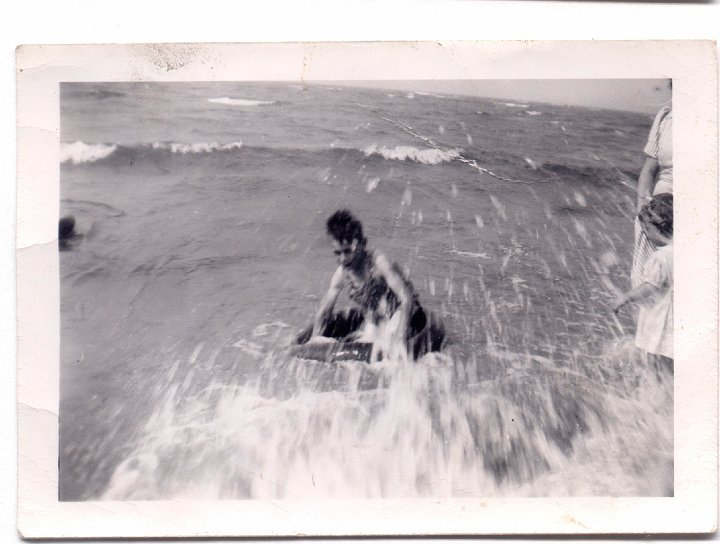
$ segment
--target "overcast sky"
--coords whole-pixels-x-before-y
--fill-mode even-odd
[[[625,110],[653,114],[663,105],[670,100],[671,94],[668,79],[641,79],[609,80],[449,80],[353,82],[353,86],[366,86],[383,88],[476,96],[521,101],[584,106],[608,109]]]

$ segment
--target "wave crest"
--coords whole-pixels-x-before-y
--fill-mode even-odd
[[[212,98],[208,99],[208,102],[218,104],[236,106],[248,106],[248,107],[264,105],[270,105],[275,103],[272,101],[265,101],[249,99],[237,98],[223,97],[221,98]]]
[[[86,143],[81,141],[70,143],[62,143],[60,151],[60,163],[70,162],[75,165],[90,163],[105,159],[114,154],[118,149],[135,150],[150,149],[185,155],[190,154],[207,154],[217,151],[228,151],[241,149],[244,144],[240,141],[223,144],[215,142],[199,142],[193,143],[171,142],[157,142],[149,144],[143,144],[136,146],[125,146],[113,144]]]
[[[116,151],[118,145],[112,144],[87,144],[81,141],[75,141],[77,142],[61,144],[60,155],[60,162],[64,163],[69,161],[73,164],[79,164],[98,161],[107,157]]]
[[[224,151],[240,149],[244,146],[242,142],[233,142],[226,144],[220,144],[215,142],[209,143],[204,142],[192,143],[170,142],[155,142],[151,147],[155,149],[170,151],[172,153],[191,154],[210,153],[214,151]]]
[[[374,145],[367,147],[363,152],[366,156],[377,155],[381,156],[386,159],[404,161],[411,161],[429,165],[435,165],[454,160],[460,157],[460,150],[456,149],[445,150],[432,148],[428,149],[420,149],[410,146],[397,146],[393,148],[381,147]]]

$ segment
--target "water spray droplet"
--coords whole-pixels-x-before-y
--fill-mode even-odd
[[[538,167],[537,163],[530,158],[529,157],[525,157],[525,160],[529,166],[532,170],[538,170],[539,167]]]
[[[587,206],[587,202],[585,196],[581,193],[577,191],[575,191],[573,196],[578,205],[582,207],[586,207]]]
[[[490,194],[490,199],[492,203],[503,220],[507,221],[507,216],[505,212],[505,209],[501,202],[494,196]]]
[[[379,177],[377,177],[369,179],[366,188],[366,192],[369,193],[373,191],[378,186],[380,179]]]
[[[617,254],[613,251],[606,251],[601,255],[600,260],[601,265],[606,269],[609,269],[617,266],[620,264],[620,260]]]

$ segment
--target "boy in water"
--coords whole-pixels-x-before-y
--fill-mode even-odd
[[[430,323],[427,315],[420,305],[416,292],[396,263],[390,264],[384,255],[375,253],[368,249],[361,222],[346,210],[338,210],[327,220],[326,229],[332,243],[338,266],[330,281],[330,285],[318,308],[312,328],[307,330],[298,337],[297,343],[305,343],[310,337],[318,335],[373,343],[373,359],[377,359],[383,351],[385,356],[406,358],[411,354],[415,359],[428,351],[439,350],[444,339],[444,332],[440,327]],[[333,313],[334,306],[341,292],[347,288],[350,299],[358,305],[359,310],[351,310],[343,315]]]
[[[639,286],[618,297],[614,304],[615,312],[629,303],[637,302],[640,308],[635,341],[636,346],[647,353],[650,360],[657,367],[673,371],[673,245],[673,194],[667,193],[654,196],[650,202],[641,209],[638,218],[642,229],[648,239],[655,244],[658,248],[645,263],[642,282]]]

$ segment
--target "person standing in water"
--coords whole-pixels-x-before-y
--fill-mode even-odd
[[[671,104],[662,108],[656,115],[644,149],[645,159],[638,179],[636,212],[639,213],[644,206],[650,202],[654,195],[673,193],[673,114]],[[637,220],[635,226],[635,242],[631,275],[631,284],[635,288],[642,283],[645,263],[657,248],[645,234]]]
[[[647,353],[650,361],[658,370],[663,369],[673,373],[673,284],[673,194],[665,193],[656,196],[641,209],[638,219],[644,234],[653,245],[658,248],[645,263],[642,280],[640,284],[617,298],[614,304],[614,312],[630,303],[639,303],[640,309],[635,340],[636,347]]]
[[[444,332],[438,324],[431,321],[421,306],[413,286],[396,263],[390,263],[384,255],[372,251],[368,247],[361,222],[347,210],[338,210],[327,219],[326,230],[331,240],[338,265],[330,281],[330,285],[317,310],[313,324],[297,338],[297,343],[304,343],[314,336],[326,336],[373,343],[372,360],[381,357],[417,358],[426,352],[439,350],[444,340]],[[359,307],[340,314],[333,313],[334,308],[340,294],[346,288],[349,298]]]

